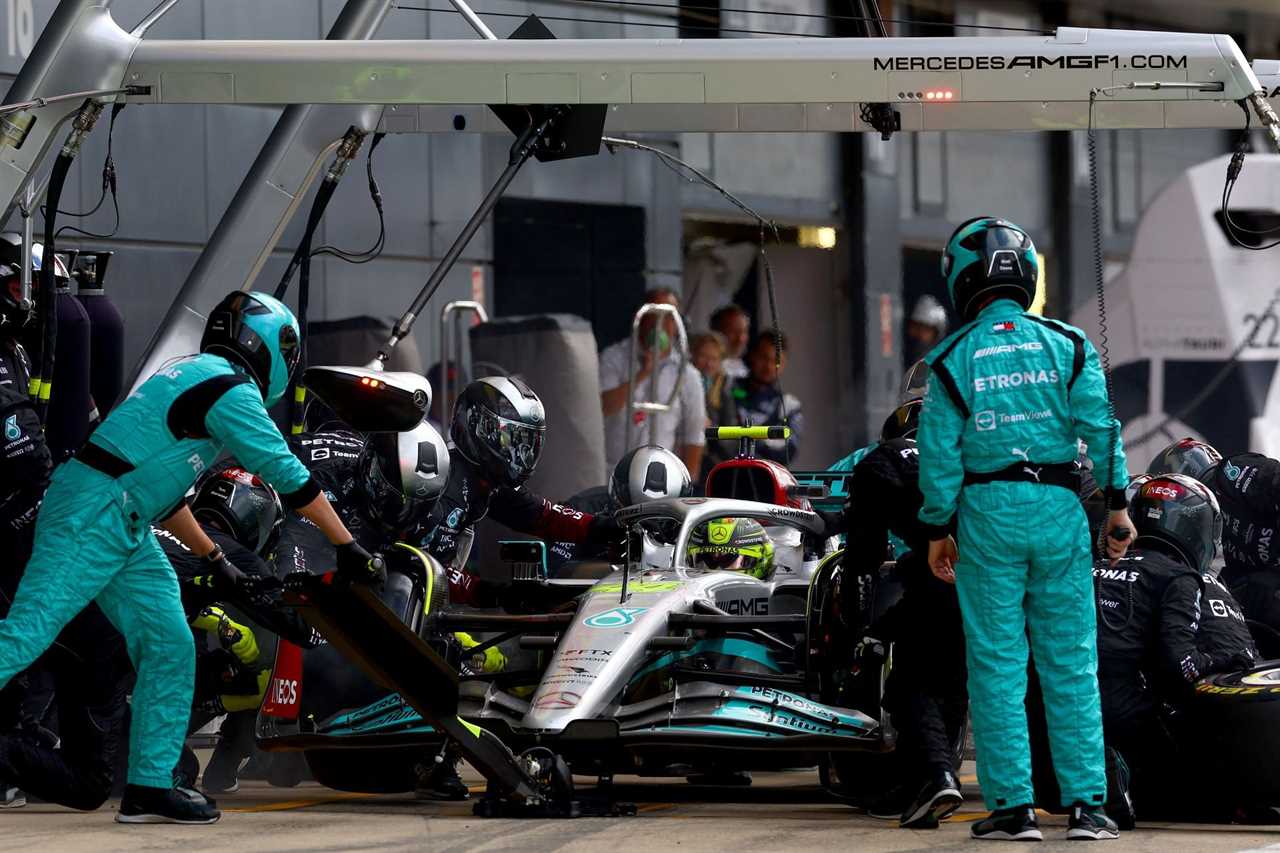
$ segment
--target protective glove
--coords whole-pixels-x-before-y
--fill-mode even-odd
[[[271,602],[270,593],[280,587],[277,578],[246,574],[229,561],[220,547],[216,547],[204,558],[206,573],[191,580],[195,586],[209,588],[219,597],[237,598],[261,606],[268,606]]]
[[[384,559],[379,555],[371,555],[355,541],[336,546],[337,566],[337,573],[340,578],[352,582],[380,585],[386,580],[386,568]]]

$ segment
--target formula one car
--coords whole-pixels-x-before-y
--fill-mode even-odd
[[[505,614],[429,612],[401,601],[395,616],[422,637],[462,630],[499,632],[488,644],[518,639],[521,647],[539,652],[540,667],[488,675],[463,675],[456,688],[458,714],[464,722],[489,731],[514,751],[548,748],[576,772],[610,777],[616,773],[659,775],[813,766],[835,753],[892,749],[892,738],[879,718],[878,701],[870,705],[873,715],[834,702],[840,697],[869,694],[848,690],[846,682],[879,685],[880,672],[837,674],[822,667],[850,664],[850,657],[826,646],[845,641],[853,629],[822,624],[833,615],[829,595],[819,596],[822,609],[812,610],[811,577],[831,575],[824,521],[810,510],[751,501],[693,498],[658,501],[621,511],[617,518],[629,528],[628,564],[601,579],[548,579],[517,561]],[[303,674],[286,655],[279,658],[260,720],[259,739],[264,748],[304,748],[316,779],[337,788],[363,790],[406,790],[411,783],[405,767],[440,748],[442,736],[435,718],[425,719],[410,700],[394,693],[323,715],[305,712],[312,666]],[[697,526],[719,517],[757,518],[784,541],[795,540],[802,560],[763,581],[737,572],[700,570],[685,564],[689,540]],[[388,584],[411,593],[429,587],[422,578]],[[672,555],[666,569],[651,568],[655,548]],[[542,612],[525,612],[536,602]]]

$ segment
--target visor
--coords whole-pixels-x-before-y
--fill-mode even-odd
[[[756,568],[764,554],[764,548],[760,546],[697,546],[689,548],[689,555],[695,567],[700,567],[713,570],[749,572]]]
[[[378,462],[376,454],[371,454],[367,464],[362,465],[361,477],[363,490],[371,513],[380,521],[389,527],[399,527],[409,523],[417,508],[416,502],[406,498],[400,488],[389,481]]]
[[[298,366],[301,355],[298,336],[293,326],[287,324],[280,329],[279,338],[279,349],[285,364],[288,376],[292,376]]]
[[[532,427],[524,423],[499,417],[485,410],[475,425],[476,437],[498,457],[506,462],[512,470],[522,476],[527,476],[532,473],[539,459],[544,438],[544,429]]]

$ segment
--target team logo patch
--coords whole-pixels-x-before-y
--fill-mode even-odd
[[[637,616],[646,611],[648,608],[633,608],[619,607],[604,611],[584,620],[584,625],[594,628],[616,628],[632,624]]]
[[[1012,321],[999,321],[992,324],[991,331],[994,333],[1002,333],[1014,331],[1017,325]]]
[[[5,436],[8,441],[15,441],[22,436],[22,432],[17,423],[17,415],[11,415],[4,421]]]

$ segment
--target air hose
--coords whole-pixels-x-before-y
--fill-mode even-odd
[[[291,434],[303,433],[306,391],[299,381],[301,369],[305,364],[308,339],[311,256],[314,235],[344,173],[361,146],[368,132],[351,125],[339,144],[334,160],[318,189],[309,213],[304,233],[274,293],[277,299],[284,300],[295,271],[299,277],[298,313],[300,331],[299,352],[299,366],[291,380],[290,409]]]
[[[85,139],[96,123],[104,107],[103,103],[91,99],[86,101],[73,119],[71,131],[52,168],[47,192],[44,240],[41,259],[40,280],[40,315],[39,332],[40,350],[34,364],[38,375],[32,377],[30,389],[41,421],[47,421],[55,364],[55,354],[57,338],[56,257],[56,243],[58,207],[69,170]]]

